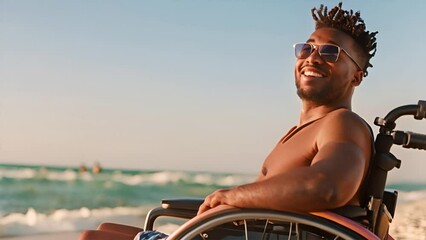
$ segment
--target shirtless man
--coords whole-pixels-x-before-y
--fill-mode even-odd
[[[220,189],[209,195],[199,209],[199,214],[209,209],[223,204],[244,208],[262,208],[289,211],[309,212],[335,208],[347,205],[359,205],[361,199],[359,190],[367,171],[371,154],[372,137],[367,125],[361,118],[351,111],[351,100],[355,87],[359,86],[370,65],[368,60],[375,54],[369,54],[375,48],[374,37],[376,33],[360,32],[355,28],[354,32],[358,32],[361,37],[354,36],[344,27],[351,29],[350,18],[344,18],[342,24],[332,20],[334,15],[342,16],[350,14],[342,10],[340,4],[328,13],[322,8],[312,11],[316,24],[316,29],[305,43],[295,44],[295,48],[297,60],[295,66],[295,77],[297,92],[302,101],[302,106],[299,125],[292,128],[279,142],[264,162],[260,175],[255,182],[229,189]],[[362,37],[370,40],[367,47],[360,41]]]
[[[264,163],[259,177],[252,183],[228,189],[220,189],[207,196],[199,209],[198,214],[221,205],[227,205],[243,208],[259,208],[301,212],[320,211],[337,208],[346,205],[361,205],[360,188],[366,175],[372,153],[372,136],[366,123],[357,115],[351,111],[352,96],[355,88],[361,84],[363,77],[367,76],[367,68],[372,66],[368,61],[374,56],[376,47],[375,36],[377,32],[371,33],[365,30],[365,24],[358,14],[342,10],[340,4],[329,11],[321,5],[319,9],[313,9],[312,14],[316,24],[316,29],[305,42],[294,46],[297,59],[295,66],[295,79],[298,95],[302,101],[299,125],[292,128],[277,144]],[[103,230],[113,230],[123,236],[119,238],[117,234],[113,239],[129,239],[129,234],[126,238],[124,234],[136,231],[115,225],[104,225]],[[93,231],[83,233],[80,239],[106,239],[107,234]],[[105,229],[107,226],[115,229]]]

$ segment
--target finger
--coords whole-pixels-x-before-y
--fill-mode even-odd
[[[210,201],[208,205],[210,208],[213,208],[221,204],[221,203],[220,199],[216,196],[215,196],[211,198]]]
[[[203,202],[202,206],[201,204],[198,210],[197,215],[199,215],[206,211],[210,209],[210,208],[207,204],[206,206]]]
[[[207,205],[211,208],[213,208],[223,204],[225,204],[222,191],[224,190],[217,190],[206,198],[207,202]]]
[[[209,210],[209,207],[210,203],[209,205],[210,199],[209,201],[209,196],[210,195],[206,196],[202,204],[199,206],[197,214],[198,215],[207,210],[208,208]]]

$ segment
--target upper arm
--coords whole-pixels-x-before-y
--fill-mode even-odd
[[[324,123],[317,137],[316,143],[318,151],[311,165],[317,172],[325,176],[323,184],[326,184],[333,188],[338,193],[338,197],[344,202],[350,200],[358,190],[367,171],[370,157],[371,159],[371,150],[372,136],[365,122],[352,112],[345,111],[334,115]]]

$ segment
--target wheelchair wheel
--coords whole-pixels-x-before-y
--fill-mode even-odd
[[[190,220],[170,236],[169,239],[178,240],[206,240],[210,239],[215,240],[279,240],[283,239],[290,240],[317,240],[322,239],[326,240],[357,239],[379,239],[376,235],[368,231],[357,232],[356,227],[362,227],[358,224],[348,220],[346,226],[337,223],[323,217],[318,216],[268,210],[252,209],[239,209],[234,208],[223,210]],[[350,224],[356,224],[354,228],[350,229]]]

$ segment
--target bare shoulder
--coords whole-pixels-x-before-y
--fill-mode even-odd
[[[349,110],[345,109],[339,109],[330,113],[325,117],[320,134],[327,139],[332,140],[339,140],[356,141],[356,142],[368,140],[367,142],[370,143],[371,137],[371,133],[368,125],[365,120],[355,113]]]
[[[351,123],[359,123],[364,126],[367,127],[366,123],[363,118],[362,118],[357,114],[354,112],[347,109],[338,109],[334,111],[329,113],[326,117],[329,121],[347,121]]]

